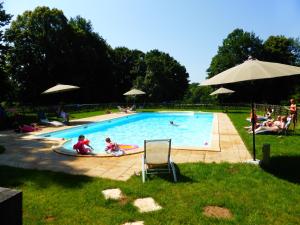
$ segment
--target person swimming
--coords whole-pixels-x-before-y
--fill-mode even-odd
[[[175,126],[179,126],[179,125],[174,123],[174,121],[170,121],[170,123],[169,121],[170,125]]]

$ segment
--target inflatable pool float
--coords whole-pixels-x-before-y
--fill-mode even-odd
[[[136,149],[138,148],[138,145],[126,144],[118,144],[119,148],[122,150],[126,151]]]

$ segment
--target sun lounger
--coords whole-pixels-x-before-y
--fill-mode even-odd
[[[160,140],[145,140],[144,143],[144,153],[142,157],[142,180],[144,183],[148,174],[168,173],[173,174],[174,182],[177,182],[177,180],[175,168],[170,156],[171,146],[171,139],[164,139]]]
[[[41,124],[53,126],[63,126],[65,125],[61,122],[57,121],[49,121],[44,112],[39,112],[38,115],[39,121]]]
[[[127,109],[125,108],[120,107],[122,106],[117,106],[117,107],[120,112],[127,113]]]

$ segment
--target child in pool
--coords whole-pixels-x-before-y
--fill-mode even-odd
[[[113,143],[109,137],[108,136],[105,140],[106,144],[106,148],[105,149],[106,153],[110,153],[114,155],[115,156],[119,156],[124,154],[124,151],[120,149],[118,144],[114,142]]]
[[[90,146],[90,142],[87,138],[86,140],[84,135],[80,135],[78,138],[78,142],[73,146],[73,150],[74,149],[76,150],[78,154],[87,155],[85,154],[90,154],[92,153],[92,149],[94,149]],[[86,148],[87,145],[90,148]]]
[[[175,126],[179,126],[179,125],[174,123],[174,121],[170,121],[170,123],[169,121],[170,125]]]

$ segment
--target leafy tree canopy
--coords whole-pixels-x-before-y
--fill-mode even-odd
[[[184,102],[190,104],[197,103],[206,104],[210,104],[218,102],[215,100],[217,100],[216,96],[212,96],[210,95],[214,90],[212,87],[208,86],[199,86],[199,83],[191,83],[193,84],[189,84],[189,87],[184,97]]]
[[[0,102],[5,100],[9,98],[11,94],[12,91],[11,82],[6,71],[5,64],[5,55],[8,48],[8,46],[4,39],[3,30],[4,27],[9,24],[10,20],[12,17],[12,15],[6,13],[6,12],[3,8],[3,2],[1,2],[0,5]]]
[[[260,59],[262,55],[263,47],[262,43],[263,41],[253,33],[243,31],[242,29],[236,29],[228,35],[223,41],[223,45],[219,46],[217,54],[213,57],[210,66],[207,70],[208,78],[212,77],[217,74],[223,71],[243,62],[250,56]]]

